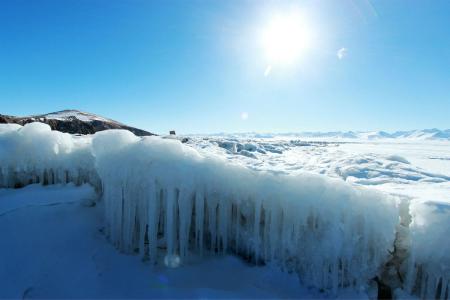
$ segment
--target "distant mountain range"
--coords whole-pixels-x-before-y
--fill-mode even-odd
[[[20,117],[15,116],[3,115],[0,114],[0,123],[14,123],[22,125],[33,122],[40,122],[48,124],[52,129],[73,134],[92,134],[98,131],[110,129],[126,129],[138,136],[146,136],[155,135],[153,133],[140,129],[125,125],[119,122],[106,118],[90,113],[83,112],[76,110],[65,110],[46,114]]]
[[[300,132],[278,133],[258,133],[254,132],[246,133],[235,133],[231,134],[227,133],[222,133],[212,134],[208,136],[232,137],[241,138],[272,138],[283,137],[305,139],[362,139],[367,140],[390,139],[407,139],[430,140],[450,140],[450,129],[444,130],[437,129],[432,129],[417,130],[403,131],[396,131],[391,133],[383,131],[371,131],[367,132],[359,131],[349,131],[341,132],[343,131],[329,132]]]
[[[48,124],[52,129],[73,134],[92,134],[98,131],[110,129],[126,129],[138,136],[148,136],[156,134],[141,129],[135,128],[101,116],[77,110],[65,110],[46,114],[20,117],[0,114],[0,123],[14,123],[22,125],[32,122],[42,122]],[[369,131],[371,132],[357,131],[313,132],[266,133],[259,133],[255,132],[243,133],[224,133],[210,134],[207,136],[214,136],[244,138],[272,138],[283,137],[303,139],[363,139],[367,140],[390,139],[408,139],[431,140],[450,140],[450,129],[444,130],[434,128],[432,129],[388,132],[382,131]]]

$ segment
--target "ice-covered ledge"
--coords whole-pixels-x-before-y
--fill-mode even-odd
[[[158,137],[139,138],[126,131],[110,131],[96,134],[93,140],[93,152],[96,159],[96,168],[103,184],[103,195],[106,210],[107,232],[112,242],[123,251],[128,252],[138,248],[142,256],[154,260],[160,250],[170,257],[179,256],[181,261],[192,252],[236,253],[248,257],[251,261],[276,264],[288,271],[298,273],[300,280],[307,285],[334,291],[341,287],[353,286],[359,288],[376,276],[392,249],[398,217],[398,210],[395,201],[372,191],[353,188],[341,181],[329,179],[322,176],[306,174],[299,176],[276,175],[252,171],[217,158],[201,156],[193,149],[175,140],[165,140]]]

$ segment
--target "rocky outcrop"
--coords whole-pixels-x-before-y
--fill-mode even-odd
[[[143,130],[125,125],[116,121],[97,116],[93,114],[81,112],[76,110],[67,110],[49,114],[19,117],[0,114],[0,123],[14,123],[22,125],[34,122],[40,122],[48,124],[52,129],[72,134],[80,134],[85,135],[109,129],[123,129],[128,130],[138,136],[150,136],[156,134]]]

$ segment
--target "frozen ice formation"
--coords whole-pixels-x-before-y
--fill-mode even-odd
[[[417,294],[423,299],[449,299],[450,295],[450,244],[449,240],[450,234],[450,210],[448,206],[432,202],[412,204],[410,208],[412,219],[412,223],[410,226],[410,251],[405,268],[405,287],[408,292]]]
[[[429,202],[411,205],[409,213],[412,221],[404,229],[401,241],[395,239],[398,234],[399,210],[397,200],[368,189],[353,186],[340,179],[306,173],[286,174],[253,169],[225,158],[212,151],[200,151],[175,139],[165,139],[158,137],[137,137],[126,130],[109,130],[90,136],[80,137],[49,130],[49,125],[32,123],[25,125],[0,125],[0,187],[18,187],[31,183],[51,184],[72,182],[79,184],[87,182],[96,187],[104,202],[106,233],[111,242],[122,251],[132,253],[138,250],[143,257],[152,261],[165,256],[168,266],[180,266],[191,255],[234,253],[256,264],[274,264],[288,272],[296,272],[303,284],[335,292],[342,287],[362,287],[379,274],[396,250],[394,246],[402,244],[407,250],[406,257],[399,268],[403,288],[424,298],[449,298],[450,246],[448,239],[450,226],[450,213],[447,206]],[[221,146],[231,152],[235,151],[253,154],[267,152],[278,154],[283,152],[286,145],[279,145],[273,152],[270,144],[258,145],[225,141]],[[345,168],[344,163],[340,171],[370,179],[381,167],[368,160],[355,162],[354,165],[374,164],[371,173]],[[408,169],[411,165],[401,157],[390,156],[385,165]]]
[[[36,122],[22,126],[14,124],[1,124],[0,129],[0,187],[20,187],[32,183],[52,184],[73,182],[78,184],[89,183],[99,187],[99,180],[94,167],[94,158],[91,153],[90,143],[90,139],[81,138],[76,138],[69,134],[51,130],[49,125]]]
[[[241,166],[235,166],[215,157],[200,155],[197,151],[174,140],[165,140],[158,137],[147,137],[140,139],[126,131],[105,131],[95,135],[93,139],[93,152],[96,158],[96,167],[103,185],[107,227],[107,233],[112,242],[124,252],[131,252],[138,248],[142,256],[155,260],[160,251],[169,256],[179,255],[182,262],[191,252],[237,253],[256,263],[276,264],[288,272],[297,272],[301,281],[307,285],[336,291],[341,287],[353,286],[360,287],[377,274],[380,267],[385,262],[393,244],[398,216],[397,208],[394,202],[379,194],[368,190],[355,189],[340,181],[314,175],[285,176],[253,171]]]

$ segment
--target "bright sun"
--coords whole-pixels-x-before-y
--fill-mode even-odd
[[[272,65],[281,64],[286,65],[290,65],[296,62],[302,54],[310,45],[311,36],[307,26],[301,16],[296,13],[285,15],[278,15],[272,18],[268,25],[263,32],[261,39],[264,51],[269,64]]]

